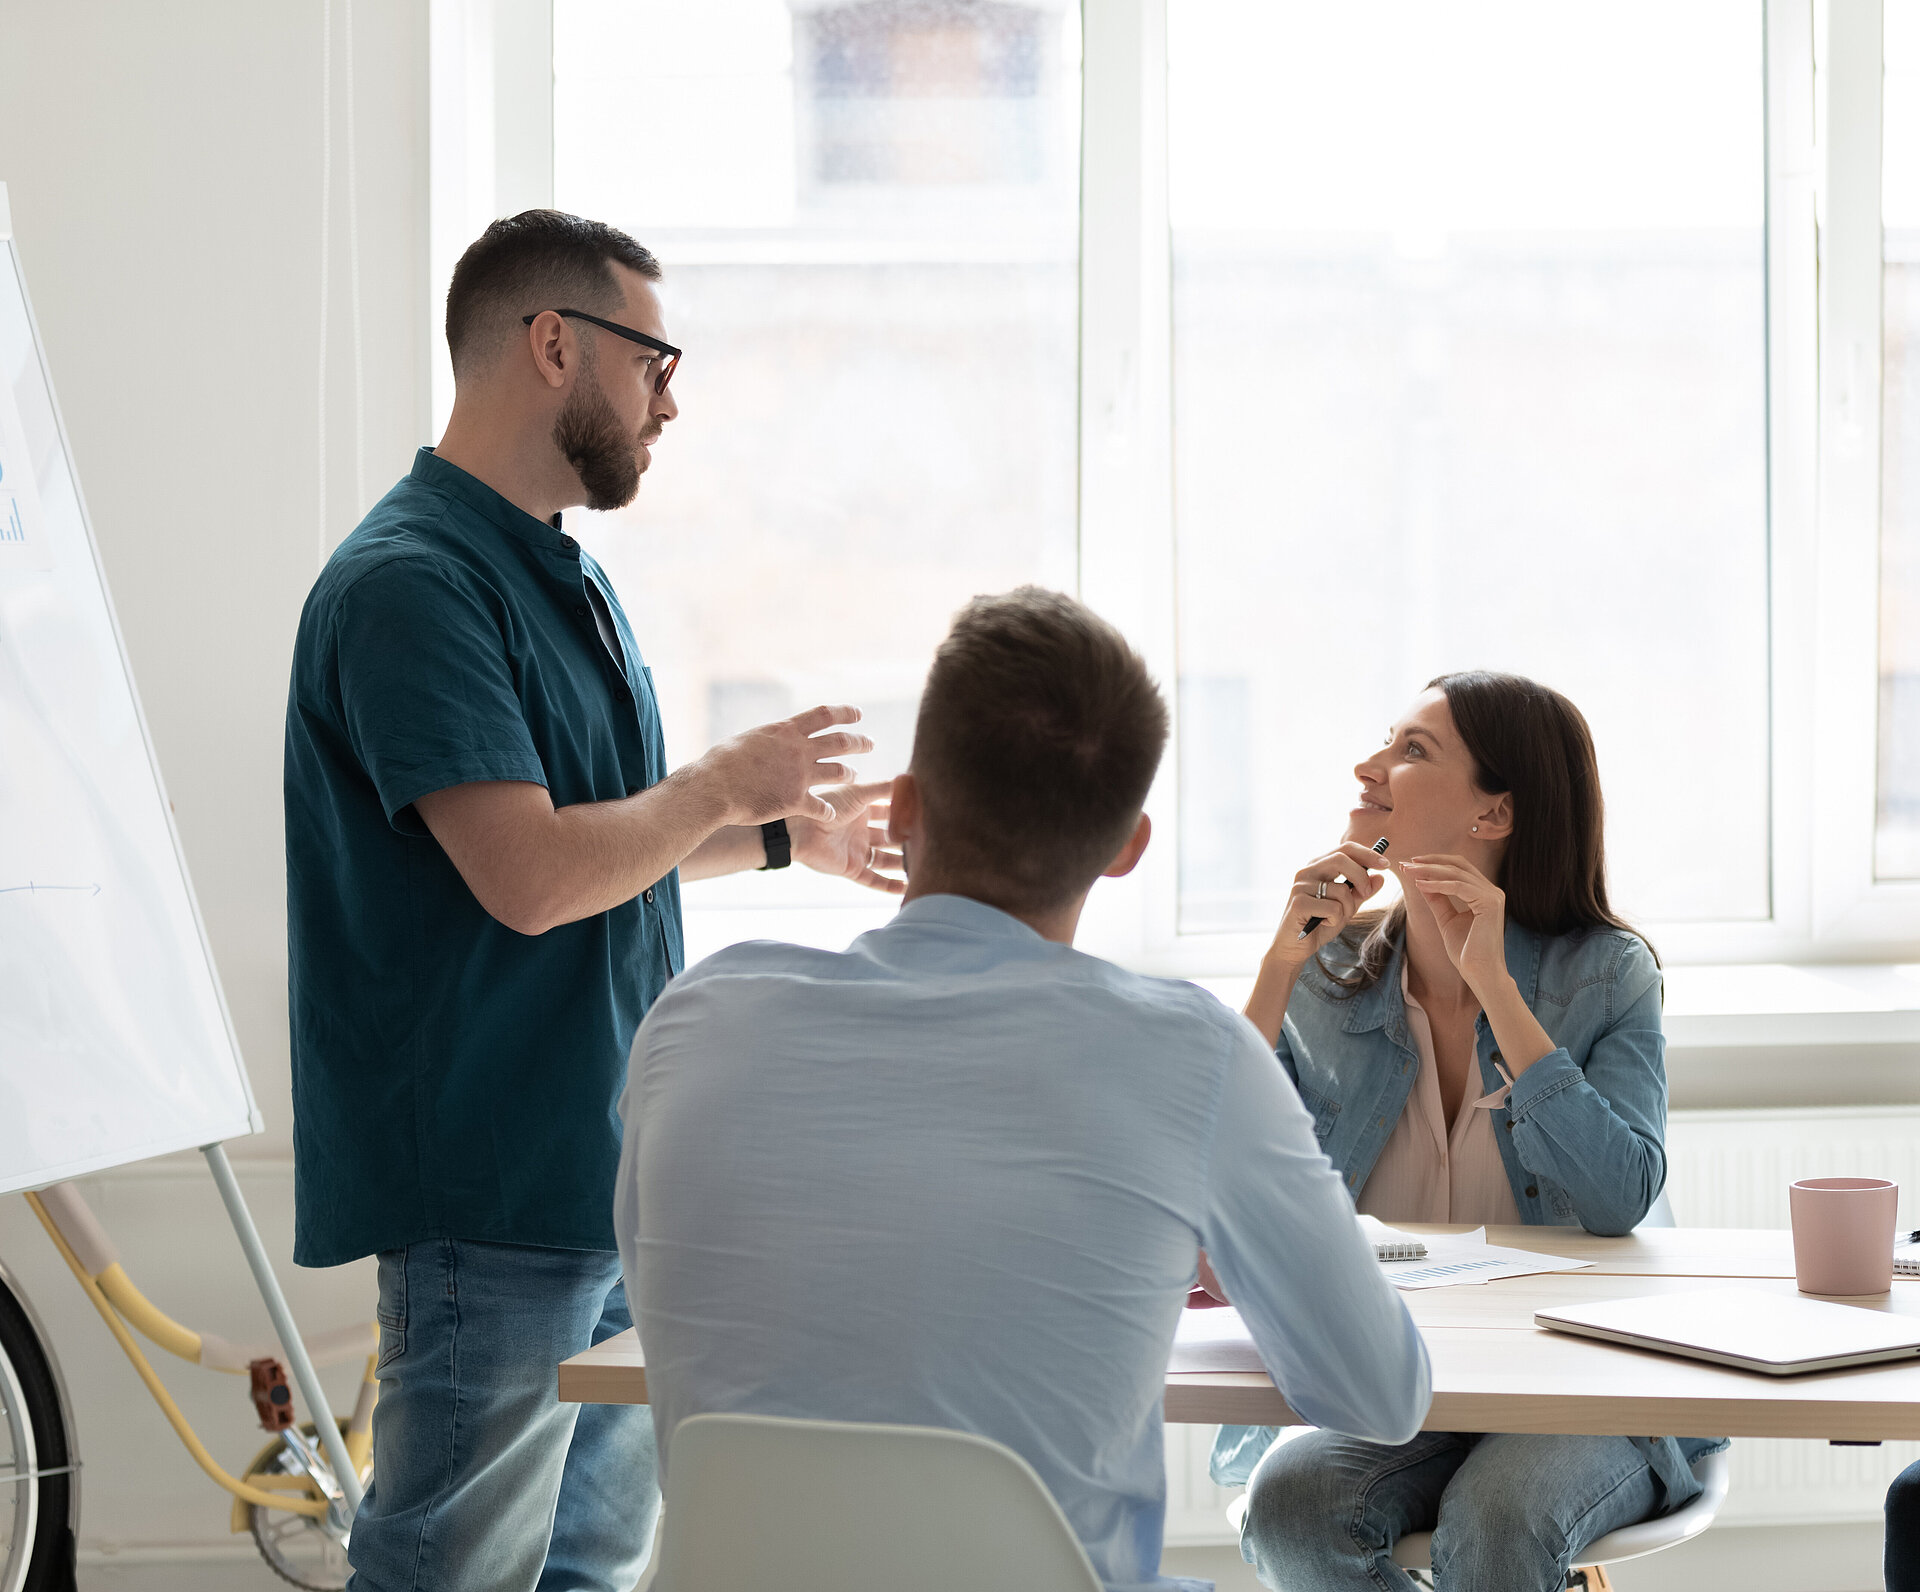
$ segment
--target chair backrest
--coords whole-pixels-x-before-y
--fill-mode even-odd
[[[1711,1526],[1727,1497],[1730,1472],[1725,1451],[1700,1457],[1692,1467],[1704,1490],[1676,1512],[1619,1528],[1586,1545],[1575,1555],[1574,1564],[1581,1567],[1609,1565],[1658,1553],[1693,1539]],[[1393,1561],[1403,1569],[1430,1570],[1431,1532],[1408,1533],[1396,1541],[1392,1554]]]
[[[1675,1228],[1677,1224],[1667,1192],[1663,1189],[1638,1226],[1646,1228]]]
[[[1100,1592],[1100,1583],[1066,1519],[1029,1463],[1006,1446],[974,1434],[933,1428],[800,1420],[733,1414],[705,1414],[681,1421],[672,1435],[657,1592],[893,1592],[975,1592],[984,1587],[1019,1587],[1028,1592]]]

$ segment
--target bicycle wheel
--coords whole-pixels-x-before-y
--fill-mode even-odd
[[[65,1419],[53,1363],[23,1302],[0,1271],[0,1592],[75,1592],[73,1508],[76,1495]]]

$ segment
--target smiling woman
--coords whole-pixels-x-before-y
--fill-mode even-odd
[[[1644,1218],[1666,1182],[1666,1085],[1659,968],[1649,946],[1611,911],[1606,892],[1602,801],[1592,740],[1581,712],[1560,694],[1516,676],[1474,672],[1439,677],[1395,726],[1385,746],[1355,766],[1361,790],[1341,846],[1300,871],[1246,1011],[1298,1088],[1319,1140],[1362,1212],[1385,1221],[1580,1226],[1593,1233],[1624,1234]],[[1390,1557],[1401,1533],[1435,1529],[1441,1561],[1465,1584],[1527,1592],[1563,1587],[1570,1560],[1607,1530],[1678,1509],[1700,1490],[1690,1465],[1721,1444],[1709,1439],[1426,1433],[1396,1448],[1315,1431],[1283,1444],[1274,1429],[1227,1427],[1215,1450],[1216,1480],[1249,1483],[1243,1550],[1267,1584],[1313,1591],[1412,1584]],[[1360,914],[1384,884],[1360,837],[1383,831],[1406,895],[1387,913]]]
[[[1438,915],[1442,925],[1468,931],[1459,914],[1487,915],[1490,885],[1501,898],[1496,931],[1508,920],[1533,933],[1552,936],[1608,929],[1633,932],[1610,906],[1606,876],[1604,804],[1591,734],[1578,707],[1559,693],[1517,676],[1473,671],[1437,677],[1390,733],[1385,745],[1353,769],[1361,788],[1339,848],[1300,870],[1247,1012],[1274,1039],[1302,964],[1343,940],[1346,950],[1323,969],[1338,987],[1354,994],[1372,985],[1407,940],[1410,913]],[[1361,913],[1385,882],[1362,842],[1372,834],[1409,894],[1384,913]]]

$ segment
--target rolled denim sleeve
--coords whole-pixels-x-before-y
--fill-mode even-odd
[[[1514,1151],[1524,1168],[1565,1188],[1585,1229],[1601,1236],[1625,1234],[1642,1220],[1662,1190],[1666,1175],[1664,1140],[1667,1095],[1659,970],[1645,944],[1634,937],[1623,942],[1622,956],[1608,982],[1608,1023],[1578,1063],[1564,1046],[1531,1065],[1515,1082],[1508,1101]]]
[[[1398,1293],[1387,1283],[1356,1222],[1346,1188],[1316,1141],[1306,1110],[1250,1024],[1235,1018],[1210,1164],[1204,1248],[1278,1387],[1297,1414],[1311,1423],[1373,1441],[1401,1444],[1419,1430],[1432,1398],[1426,1347]]]

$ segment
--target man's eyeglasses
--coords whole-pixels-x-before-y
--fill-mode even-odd
[[[666,362],[654,379],[655,393],[665,393],[682,355],[682,350],[622,325],[576,309],[559,309],[551,312],[564,317],[584,320],[625,339],[653,350],[665,357]],[[531,325],[541,311],[523,317],[523,324]]]

